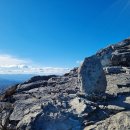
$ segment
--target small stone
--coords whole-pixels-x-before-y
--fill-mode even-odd
[[[62,102],[62,106],[65,108],[67,108],[67,103],[66,102]]]

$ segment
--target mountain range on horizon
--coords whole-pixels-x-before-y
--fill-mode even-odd
[[[28,80],[32,77],[36,75],[30,74],[0,74],[0,90],[4,89],[16,84],[24,82],[27,80]]]

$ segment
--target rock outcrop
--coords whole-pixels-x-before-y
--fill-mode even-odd
[[[124,40],[123,41],[116,44],[111,45],[108,47],[99,51],[96,55],[100,58],[101,62],[104,67],[109,66],[123,66],[130,67],[130,38]]]
[[[128,130],[130,127],[130,77],[130,54],[130,38],[129,38],[121,42],[110,46],[100,51],[95,55],[86,59],[81,67],[78,76],[78,68],[75,68],[68,73],[61,76],[40,76],[31,78],[29,81],[17,85],[12,87],[0,96],[0,108],[2,108],[0,114],[0,130],[64,130],[124,130]],[[98,94],[94,98],[94,100],[90,100],[87,96],[87,94],[92,94],[93,92]],[[101,100],[97,100],[101,93],[103,93]],[[79,83],[79,78],[81,78],[80,80],[82,84]],[[82,92],[86,93],[85,95]],[[3,129],[2,124],[4,127]]]

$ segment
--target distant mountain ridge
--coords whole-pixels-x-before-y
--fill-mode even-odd
[[[0,90],[4,89],[11,86],[25,81],[29,79],[35,75],[29,74],[31,75],[27,74],[29,75],[25,74],[11,74],[13,75],[7,74],[0,74]]]
[[[12,85],[19,82],[16,81],[14,80],[9,80],[2,78],[0,78],[0,87],[5,87],[9,85]]]

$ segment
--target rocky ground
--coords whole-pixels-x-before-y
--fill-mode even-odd
[[[79,79],[79,69],[75,68],[68,73],[62,76],[54,76],[56,75],[48,76],[39,76],[31,78],[29,81],[13,86],[9,89],[4,92],[0,97],[0,129],[3,130],[129,130],[130,128],[130,38],[116,44],[110,46],[100,51],[95,55],[101,62],[104,71],[105,77],[100,78],[106,80],[107,84],[105,88],[105,93],[96,95],[88,95],[89,90],[92,83],[93,87],[91,90],[96,89],[96,93],[98,90],[102,92],[101,87],[96,87],[100,84],[105,83],[103,80],[101,83],[99,79],[100,73],[98,68],[98,76],[95,69],[99,67],[91,68],[93,72],[92,74],[87,67],[87,69],[83,67],[85,71],[85,76],[91,77],[92,80],[89,81],[89,87],[84,93],[82,90],[82,85]],[[85,79],[83,76],[81,80]],[[94,75],[96,76],[89,76]]]

